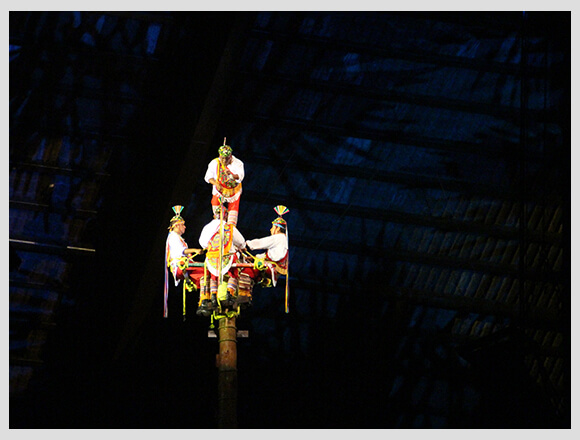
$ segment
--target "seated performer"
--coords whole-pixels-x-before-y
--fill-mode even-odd
[[[244,268],[244,273],[248,274],[255,282],[261,282],[265,287],[269,287],[270,281],[275,287],[279,275],[287,275],[288,261],[288,248],[287,223],[281,216],[290,211],[284,206],[280,205],[274,208],[275,212],[279,215],[272,223],[270,230],[270,236],[246,241],[246,248],[250,250],[265,250],[266,252],[256,255],[254,263],[254,268]]]
[[[184,219],[180,216],[183,206],[177,205],[172,208],[176,215],[170,219],[169,232],[166,240],[165,263],[165,277],[164,300],[164,317],[168,317],[168,309],[167,305],[168,301],[169,284],[168,277],[168,269],[170,269],[173,275],[176,288],[181,280],[185,278],[186,274],[179,266],[180,259],[184,257],[184,250],[188,247],[182,236],[186,228]]]
[[[231,266],[237,259],[237,250],[245,248],[245,239],[235,226],[220,219],[220,213],[222,204],[214,212],[214,219],[203,228],[199,238],[199,243],[206,251],[205,267],[210,274],[210,279],[205,274],[201,281],[200,301],[197,315],[209,316],[211,310],[217,308],[217,300],[222,298],[218,297],[218,279],[220,269],[224,280],[227,280],[227,294],[225,300],[227,305],[233,305],[237,294],[238,280],[238,269]],[[220,233],[223,225],[223,240],[221,268],[219,268],[220,260]],[[227,218],[227,210],[224,206],[222,219]],[[206,288],[209,283],[209,289]]]
[[[212,197],[211,202],[212,208],[215,212],[222,202],[226,204],[229,213],[225,218],[228,223],[237,224],[239,209],[240,198],[242,191],[242,183],[245,174],[243,162],[233,155],[231,146],[225,144],[225,137],[224,144],[218,148],[219,157],[212,160],[208,165],[204,179],[208,183],[212,184]]]

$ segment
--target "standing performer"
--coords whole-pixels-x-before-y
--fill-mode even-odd
[[[232,148],[226,144],[226,140],[224,137],[224,145],[220,146],[218,150],[219,156],[211,161],[208,166],[204,179],[208,183],[212,185],[212,198],[211,202],[214,213],[220,204],[220,198],[227,206],[229,213],[226,221],[236,226],[238,218],[240,197],[242,192],[242,183],[245,174],[243,162],[237,158],[232,153]]]
[[[274,209],[278,216],[272,223],[270,230],[270,236],[246,241],[246,248],[250,250],[265,250],[266,252],[255,256],[255,261],[254,268],[245,268],[244,273],[248,274],[254,281],[271,280],[273,286],[275,286],[279,275],[286,275],[286,313],[288,313],[288,303],[289,285],[288,281],[289,257],[288,233],[287,222],[281,217],[290,211],[283,205],[278,205]]]
[[[179,261],[184,255],[183,251],[188,248],[187,244],[182,237],[186,229],[185,220],[180,216],[183,206],[177,205],[172,208],[176,215],[170,219],[169,232],[166,240],[165,263],[165,277],[164,300],[164,317],[168,317],[168,294],[169,290],[168,269],[170,269],[174,278],[176,288],[180,282],[186,275],[179,266]]]

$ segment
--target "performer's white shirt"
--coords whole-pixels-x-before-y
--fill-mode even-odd
[[[220,219],[214,219],[210,222],[204,226],[200,235],[199,240],[200,245],[203,249],[207,248],[211,239],[215,233],[219,230],[220,224]],[[245,244],[245,240],[243,236],[235,226],[233,232],[233,245],[238,249],[242,249]]]
[[[251,250],[267,250],[266,255],[271,261],[279,261],[284,258],[288,249],[288,242],[286,234],[279,233],[262,238],[245,241],[247,248]],[[262,258],[265,254],[258,254],[257,257]]]
[[[238,179],[235,179],[237,183],[241,183],[245,175],[243,162],[232,155],[232,161],[227,167],[232,173],[238,175]],[[208,165],[204,180],[208,183],[211,178],[218,180],[218,170],[219,158],[214,158]],[[219,195],[219,193],[215,187],[215,185],[212,185],[212,195]]]
[[[166,244],[169,249],[169,258],[168,262],[170,263],[176,286],[179,284],[180,280],[175,278],[175,274],[179,260],[183,256],[184,256],[183,252],[188,247],[186,242],[184,240],[179,234],[174,231],[170,231],[167,237]]]

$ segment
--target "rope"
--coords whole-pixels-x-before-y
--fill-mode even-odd
[[[223,314],[219,314],[214,310],[211,316],[209,317],[211,318],[210,329],[215,329],[214,320],[218,320],[218,321],[223,318],[228,318],[230,319],[239,316],[240,312],[240,306],[238,306],[237,310],[233,311],[226,312]]]
[[[186,285],[187,281],[185,278],[183,281],[183,316],[185,321],[186,311],[186,289],[187,291]]]

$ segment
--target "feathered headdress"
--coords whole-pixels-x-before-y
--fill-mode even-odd
[[[175,214],[171,219],[170,222],[168,229],[172,229],[175,224],[179,222],[183,222],[185,221],[180,215],[184,207],[180,205],[177,205],[172,207],[173,210]]]
[[[281,228],[285,230],[287,230],[287,222],[281,217],[285,214],[289,212],[288,208],[282,205],[277,205],[274,209],[278,216],[272,223],[272,224]]]

